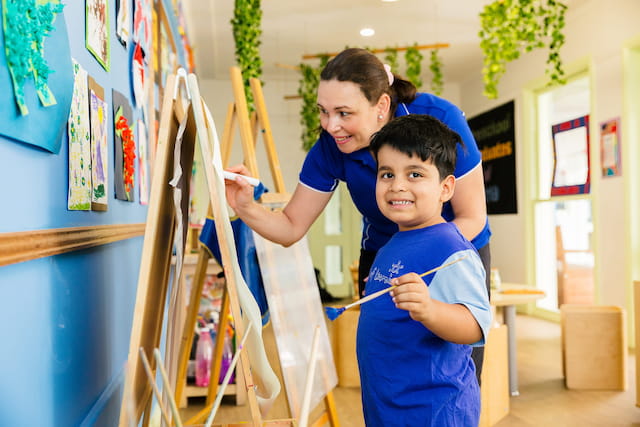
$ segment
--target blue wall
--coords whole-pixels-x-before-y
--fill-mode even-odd
[[[95,425],[113,426],[117,424],[120,408],[123,369],[127,356],[143,237],[138,237],[93,248],[6,266],[0,269],[0,426],[77,426],[83,422],[102,393],[114,382],[119,384],[95,419]],[[0,233],[65,227],[146,222],[147,208],[137,202],[126,202],[114,199],[113,128],[109,126],[109,199],[107,212],[67,211],[68,171],[68,143],[65,131],[60,152],[53,154],[0,136],[0,174],[2,206],[0,213]],[[109,0],[111,60],[110,72],[105,71],[85,47],[85,1],[66,1],[63,14],[66,21],[71,54],[105,90],[106,101],[111,106],[111,88],[131,97],[129,59],[131,46],[124,48],[115,36],[115,0]],[[134,108],[136,120],[142,112]]]

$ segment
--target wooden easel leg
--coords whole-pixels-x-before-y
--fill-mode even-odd
[[[236,112],[234,103],[230,103],[227,110],[227,114],[221,138],[220,148],[221,150],[222,163],[225,167],[229,165],[229,161],[231,153],[232,144],[233,138],[233,131],[235,124],[235,116]]]
[[[186,424],[191,425],[204,422],[212,409],[217,392],[221,368],[221,363],[224,346],[224,341],[227,329],[229,325],[229,296],[225,286],[219,318],[218,329],[213,357],[211,362],[210,379],[205,407],[187,421]]]
[[[339,427],[340,424],[338,419],[337,412],[333,395],[330,390],[325,397],[324,400],[326,408],[326,412],[329,418],[329,422],[332,427]]]
[[[251,78],[250,83],[256,107],[256,121],[254,125],[254,134],[259,130],[255,128],[259,127],[261,132],[269,164],[271,174],[274,184],[276,192],[284,194],[286,191],[278,158],[272,133],[270,122],[268,115],[260,80],[255,78]],[[255,145],[257,145],[257,137]]]
[[[226,336],[226,331],[229,325],[229,309],[230,305],[229,299],[229,295],[226,289],[226,283],[223,298],[219,316],[219,320],[214,353],[212,360],[212,365],[210,370],[211,374],[206,402],[208,406],[213,404],[218,390],[218,384],[221,371],[221,365],[224,348],[224,344]]]
[[[211,257],[206,248],[200,247],[198,255],[198,259],[195,272],[192,279],[192,287],[190,295],[187,315],[185,321],[181,338],[175,394],[177,402],[181,402],[184,391],[186,385],[187,369],[190,353],[193,343],[193,339],[200,303],[200,296],[203,289],[209,260]]]

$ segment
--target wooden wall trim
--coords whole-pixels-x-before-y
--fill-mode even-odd
[[[6,233],[0,233],[0,266],[7,265],[68,252],[97,246],[138,236],[144,235],[145,223],[120,224],[62,228]]]

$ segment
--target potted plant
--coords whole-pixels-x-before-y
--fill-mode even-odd
[[[507,63],[519,58],[522,52],[528,52],[534,49],[548,47],[548,52],[546,72],[550,80],[549,84],[564,84],[565,81],[560,52],[565,40],[563,30],[565,23],[565,13],[567,6],[556,0],[497,0],[485,6],[480,14],[481,28],[479,35],[481,41],[480,46],[484,55],[483,75],[484,87],[484,95],[491,99],[497,98],[498,94],[497,86],[501,77],[505,73]]]
[[[260,78],[262,74],[262,61],[260,57],[259,47],[261,43],[260,38],[262,33],[261,26],[262,13],[260,0],[235,0],[234,16],[231,20],[232,27],[235,44],[235,54],[237,63],[241,70],[245,87],[245,92],[249,109],[253,112],[253,98],[249,83],[250,78]]]

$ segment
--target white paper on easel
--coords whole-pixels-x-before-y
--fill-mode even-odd
[[[207,133],[206,137],[200,134],[200,127],[198,131],[200,142],[211,143],[212,147],[203,146],[203,158],[212,158],[214,177],[207,176],[207,180],[213,180],[214,189],[210,189],[211,197],[217,196],[217,203],[213,203],[213,211],[218,235],[223,237],[229,249],[231,260],[231,265],[223,265],[226,273],[230,267],[236,280],[236,289],[244,323],[246,326],[249,322],[253,327],[248,331],[249,335],[246,348],[247,355],[250,363],[252,376],[256,387],[256,396],[263,415],[267,413],[281,390],[280,383],[268,360],[261,333],[262,329],[262,319],[258,305],[243,277],[238,263],[234,237],[227,208],[224,185],[223,171],[220,153],[220,146],[214,122],[206,104],[201,103],[206,116],[206,123]],[[190,75],[189,83],[191,88],[191,92],[195,99],[200,99],[194,75]],[[208,175],[209,168],[205,167],[205,171]],[[210,149],[212,153],[205,153]]]
[[[254,232],[254,238],[270,314],[276,340],[289,405],[295,418],[299,419],[300,415],[314,333],[317,324],[319,328],[319,342],[317,347],[313,386],[311,396],[310,407],[314,408],[337,384],[337,376],[324,313],[309,249],[306,237],[287,248],[267,240]]]

